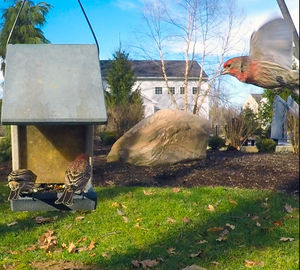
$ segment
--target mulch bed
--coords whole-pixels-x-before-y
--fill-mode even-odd
[[[170,166],[156,167],[139,167],[121,163],[106,163],[106,156],[111,147],[103,146],[96,149],[94,157],[94,169],[93,176],[95,186],[179,186],[183,187],[206,186],[220,186],[276,190],[284,191],[290,193],[299,193],[299,156],[292,153],[284,153],[258,154],[243,153],[236,151],[207,151],[207,159],[179,163]],[[11,170],[11,162],[0,163],[0,181],[6,181],[8,175]]]

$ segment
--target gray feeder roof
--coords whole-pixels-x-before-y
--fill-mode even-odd
[[[51,124],[88,124],[105,123],[107,119],[98,55],[96,45],[64,45],[42,44],[19,44],[13,45],[9,44],[7,48],[6,59],[6,66],[3,95],[2,116],[2,124]]]

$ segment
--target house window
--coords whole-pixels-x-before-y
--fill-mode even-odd
[[[197,87],[193,87],[192,90],[193,94],[196,94],[197,92]]]
[[[175,94],[175,87],[170,87],[169,89],[172,94]]]
[[[184,92],[184,87],[180,87],[180,94],[184,94],[185,90]]]
[[[155,94],[162,94],[162,87],[155,87]]]

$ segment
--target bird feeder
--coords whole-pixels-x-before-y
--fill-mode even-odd
[[[78,154],[83,153],[93,156],[93,125],[106,123],[107,118],[97,49],[96,45],[65,45],[43,44],[18,44],[14,45],[8,44],[7,49],[2,111],[2,124],[11,126],[12,154],[12,169],[30,169],[37,175],[36,184],[49,185],[63,184],[65,171],[69,164]],[[96,205],[96,196],[91,184],[84,196],[74,196],[74,206],[55,205],[54,202],[57,198],[57,192],[37,192],[33,197],[23,197],[10,203],[13,211],[33,210],[45,210],[94,209]],[[92,158],[89,163],[92,167]]]

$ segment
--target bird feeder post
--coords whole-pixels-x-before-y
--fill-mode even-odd
[[[37,177],[35,181],[38,191],[11,201],[12,211],[61,210],[93,209],[96,207],[97,197],[92,187],[92,176],[83,196],[74,194],[74,202],[73,206],[58,205],[54,203],[60,193],[55,187],[63,185],[65,180],[65,172],[70,162],[74,160],[77,155],[84,153],[90,156],[90,164],[92,168],[93,144],[93,125],[106,123],[107,119],[98,55],[97,45],[64,45],[42,44],[23,44],[13,45],[9,44],[7,48],[2,113],[2,124],[11,125],[12,151],[12,164],[13,170],[20,169],[27,169],[32,171]]]

